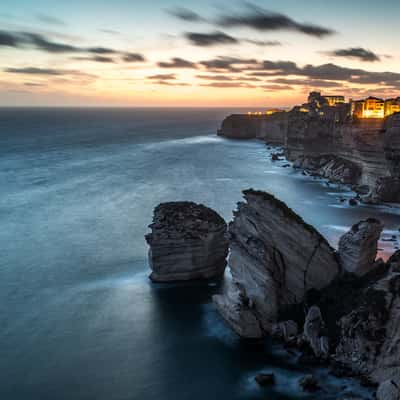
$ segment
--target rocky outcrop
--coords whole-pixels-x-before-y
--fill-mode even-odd
[[[228,250],[228,241],[226,235],[227,226],[223,218],[214,211],[202,205],[191,202],[169,202],[158,205],[154,211],[153,222],[150,226],[151,232],[145,238],[150,247],[149,254],[149,261],[152,271],[150,278],[154,281],[161,282],[211,278],[222,275],[225,269]]]
[[[341,271],[335,252],[321,235],[284,204],[270,194],[250,189],[243,192],[246,202],[238,203],[238,209],[234,214],[234,219],[229,226],[230,252],[229,263],[233,280],[223,295],[215,295],[214,301],[222,316],[239,335],[246,337],[260,337],[271,333],[281,310],[291,305],[301,303],[307,291],[311,289],[321,289],[329,284]]]
[[[261,115],[235,114],[226,117],[222,122],[221,127],[218,131],[218,135],[235,139],[253,139],[257,138],[267,140],[269,144],[281,145],[284,143],[285,133],[287,129],[287,112],[278,112],[270,115],[263,114]]]
[[[234,114],[225,118],[222,123],[221,127],[218,131],[218,135],[223,136],[234,139],[252,139],[256,138],[261,124],[261,118],[244,114]]]
[[[387,380],[385,381],[379,385],[376,395],[377,400],[400,400],[400,385],[396,382],[393,380]]]
[[[347,367],[356,374],[366,375],[376,382],[382,382],[388,379],[400,380],[400,273],[389,272],[382,278],[364,288],[359,302],[350,313],[342,317],[338,323],[341,329],[340,340],[335,353],[335,360]]]
[[[377,220],[372,218],[353,225],[350,231],[345,234],[340,238],[338,251],[341,264],[345,271],[361,276],[364,275],[372,269],[377,253],[378,241],[384,226]]]
[[[309,310],[306,317],[304,327],[304,331],[303,336],[305,340],[309,345],[317,358],[328,358],[329,354],[329,341],[328,337],[324,334],[325,328],[325,324],[319,307],[314,305]]]
[[[400,202],[400,113],[393,114],[385,119],[361,119],[351,118],[349,104],[344,104],[333,107],[325,105],[319,108],[313,102],[299,107],[294,107],[290,112],[280,112],[270,115],[233,115],[225,119],[219,132],[221,136],[240,138],[260,138],[271,144],[278,144],[284,146],[285,154],[288,160],[293,161],[295,167],[302,168],[333,181],[353,185],[356,191],[360,188],[367,189],[368,194],[362,192],[364,202]]]
[[[357,165],[348,160],[329,154],[321,156],[300,156],[294,160],[293,166],[296,168],[300,168],[309,172],[314,175],[329,179],[331,181],[346,184],[357,184],[359,181],[363,170]]]

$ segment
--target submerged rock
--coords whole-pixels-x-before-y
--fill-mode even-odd
[[[340,238],[338,251],[341,264],[345,271],[361,276],[370,271],[376,258],[378,246],[378,241],[384,226],[377,220],[371,218],[353,225],[351,229]]]
[[[257,375],[256,374],[255,380],[260,386],[264,386],[273,385],[275,382],[275,375],[272,373],[261,373]]]
[[[303,391],[312,392],[316,391],[320,389],[320,387],[317,380],[316,379],[313,375],[309,374],[310,375],[306,375],[300,378],[299,383],[299,384]]]
[[[307,224],[295,213],[282,202],[267,193],[250,189],[243,192],[246,202],[238,203],[238,209],[234,214],[234,219],[229,226],[230,246],[231,251],[229,261],[233,282],[224,294],[214,296],[214,301],[222,316],[241,337],[260,337],[271,333],[280,311],[286,306],[301,303],[307,291],[312,288],[321,289],[326,286],[339,274],[340,268],[335,252],[317,230]],[[251,319],[251,325],[247,324]]]
[[[226,237],[227,225],[221,216],[211,209],[203,205],[190,202],[169,202],[158,205],[154,211],[153,222],[150,226],[151,232],[145,238],[150,247],[149,254],[150,267],[152,271],[150,279],[154,281],[161,282],[211,278],[223,274],[226,264],[226,259],[228,252],[228,241]]]

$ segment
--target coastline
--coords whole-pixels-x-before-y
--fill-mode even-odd
[[[296,167],[315,175],[326,178],[335,183],[349,184],[358,193],[357,200],[367,203],[400,203],[400,113],[395,113],[385,118],[358,119],[349,115],[349,103],[331,106],[316,107],[314,103],[306,103],[289,111],[281,111],[270,114],[233,114],[223,120],[217,135],[235,139],[259,139],[270,145],[280,145],[283,149],[282,155]]]

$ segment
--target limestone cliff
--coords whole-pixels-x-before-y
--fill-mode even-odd
[[[222,275],[225,269],[228,250],[228,242],[226,236],[227,225],[221,216],[209,208],[192,202],[169,202],[158,205],[154,211],[153,223],[149,226],[152,231],[145,238],[150,247],[149,252],[149,261],[152,271],[150,278],[154,281],[162,282],[209,278]]]
[[[253,139],[257,138],[267,140],[270,144],[282,145],[284,142],[284,137],[287,127],[287,113],[283,112],[279,112],[271,115],[258,115],[234,114],[227,117],[223,120],[221,127],[218,131],[218,135],[236,139]]]
[[[307,104],[309,112],[305,112],[298,106],[288,112],[280,112],[270,115],[257,116],[253,115],[233,115],[225,119],[218,134],[228,137],[244,138],[260,138],[269,143],[283,145],[286,157],[294,162],[294,166],[305,169],[313,173],[327,178],[333,181],[353,185],[356,190],[360,190],[365,195],[364,200],[368,202],[400,202],[400,113],[394,114],[384,119],[350,119],[348,105],[344,104],[336,107],[325,106],[317,111]]]

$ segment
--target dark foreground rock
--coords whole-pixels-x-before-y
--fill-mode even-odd
[[[376,260],[378,239],[383,225],[373,218],[357,223],[339,240],[339,253],[332,249],[323,237],[283,203],[267,193],[251,190],[243,191],[246,202],[240,203],[229,226],[229,234],[231,251],[229,260],[233,279],[223,293],[212,298],[225,321],[241,336],[247,338],[258,338],[268,335],[281,339],[289,345],[298,347],[301,352],[298,362],[310,365],[331,364],[337,376],[357,376],[370,385],[382,384],[377,398],[386,399],[398,398],[387,396],[398,393],[396,386],[400,380],[400,251],[396,252],[387,262]],[[311,387],[316,383],[306,378],[303,387]]]
[[[149,252],[149,261],[152,271],[150,278],[154,281],[161,282],[200,279],[206,279],[222,275],[225,269],[228,250],[228,241],[226,237],[227,225],[221,216],[211,209],[203,205],[190,202],[169,202],[158,205],[154,211],[153,222],[150,226],[151,232],[145,238],[150,247]]]
[[[257,375],[256,374],[255,381],[261,386],[266,386],[273,385],[275,382],[275,375],[272,373],[261,373]]]
[[[299,384],[303,391],[310,392],[314,392],[320,389],[320,387],[317,380],[316,379],[313,375],[306,375],[299,379]]]
[[[290,305],[301,303],[307,291],[311,289],[321,289],[329,284],[340,272],[340,267],[334,250],[316,229],[306,223],[282,202],[269,194],[251,189],[243,192],[246,202],[240,203],[229,228],[230,246],[230,254],[229,263],[233,279],[223,295],[216,295],[213,299],[222,316],[240,336],[250,338],[262,337],[273,332],[280,310]]]
[[[383,225],[378,220],[370,218],[364,221],[362,221],[352,226],[351,230],[341,237],[339,243],[339,256],[341,264],[346,271],[361,276],[370,271],[376,258],[378,244],[378,240],[383,229]]]

